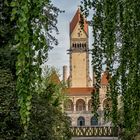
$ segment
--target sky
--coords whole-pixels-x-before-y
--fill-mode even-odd
[[[58,39],[58,43],[60,43],[56,46],[54,46],[54,47],[50,52],[49,50],[49,55],[47,63],[48,66],[53,66],[57,68],[59,72],[59,73],[62,77],[62,70],[64,65],[67,65],[69,69],[69,55],[67,54],[67,50],[68,50],[70,46],[69,31],[69,24],[75,14],[77,10],[79,5],[80,5],[80,0],[52,0],[52,3],[57,7],[60,9],[65,11],[64,13],[60,13],[60,15],[58,17],[58,22],[57,26],[59,30],[59,34],[55,37]],[[91,40],[89,40],[89,48],[91,45]],[[91,33],[89,30],[89,37]]]

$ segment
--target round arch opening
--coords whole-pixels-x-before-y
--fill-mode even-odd
[[[76,111],[85,111],[86,110],[85,101],[82,99],[78,99],[76,102]]]
[[[65,110],[68,111],[74,111],[74,105],[71,99],[67,99],[69,100],[66,100],[65,105]]]

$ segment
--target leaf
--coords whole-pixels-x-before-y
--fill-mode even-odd
[[[16,1],[12,1],[10,5],[12,6],[10,7],[15,7],[17,5]]]
[[[30,113],[31,112],[27,111],[25,112],[26,116],[30,115]]]
[[[28,111],[31,110],[32,107],[31,106],[27,106],[27,109]]]
[[[10,19],[12,22],[15,18],[15,15],[12,15]]]
[[[17,8],[13,8],[12,11],[12,15],[15,15],[17,12]]]
[[[24,27],[23,26],[20,28],[20,32],[23,32],[24,31]]]
[[[32,103],[28,101],[27,103],[26,101],[26,106],[30,106],[31,104]]]
[[[17,33],[15,36],[15,40],[18,41],[19,39],[19,37]]]
[[[27,98],[28,102],[29,101],[32,99],[32,95],[29,95]]]

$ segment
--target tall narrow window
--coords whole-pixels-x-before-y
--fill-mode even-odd
[[[73,49],[74,47],[74,42],[72,45]]]
[[[76,111],[85,111],[85,101],[82,99],[78,99],[76,103]]]

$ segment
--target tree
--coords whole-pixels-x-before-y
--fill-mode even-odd
[[[16,28],[15,20],[14,19],[11,23],[10,18],[10,14],[12,10],[10,6],[11,1],[4,1],[6,0],[2,1],[0,5],[2,10],[1,13],[0,20],[1,18],[0,35],[0,40],[1,44],[0,51],[0,127],[0,139],[16,139],[21,136],[22,130],[22,129],[20,125],[20,120],[18,102],[18,97],[16,93],[16,66],[15,66],[17,58],[18,53],[17,52],[14,48],[11,47],[11,43],[13,43],[14,35]]]
[[[11,138],[15,139],[16,135],[20,137],[21,133],[22,133],[24,129],[24,138],[27,137],[28,125],[30,121],[31,108],[32,108],[31,102],[32,98],[37,97],[34,85],[39,87],[39,83],[42,79],[41,78],[41,66],[47,58],[48,50],[52,48],[53,43],[57,44],[57,39],[50,34],[54,30],[58,32],[56,25],[57,21],[57,16],[61,11],[50,3],[52,2],[47,0],[33,1],[21,1],[13,0],[9,1],[5,0],[1,4],[2,12],[0,17],[2,22],[0,30],[1,40],[2,45],[1,47],[0,56],[1,74],[2,78],[1,83],[1,97],[3,96],[1,103],[2,106],[5,111],[4,113],[2,109],[2,116],[1,120],[4,120],[3,117],[11,121],[8,124],[6,120],[2,123],[2,128],[0,132],[2,137],[3,138],[8,139],[8,133]],[[20,112],[21,120],[21,126],[19,123],[19,115],[18,111]],[[10,127],[8,126],[15,123],[17,126]],[[5,110],[10,107],[12,110]],[[5,79],[3,76],[7,77],[9,79]],[[15,103],[13,107],[13,110],[12,107],[13,103]],[[5,84],[11,82],[6,86]],[[17,93],[16,91],[15,87],[17,89]]]
[[[29,127],[29,137],[31,137],[31,139],[42,139],[53,140],[70,140],[71,138],[71,136],[70,131],[68,118],[64,112],[62,112],[62,103],[64,100],[64,95],[63,91],[65,87],[63,85],[59,80],[58,74],[57,73],[54,68],[52,69],[45,69],[45,72],[42,78],[42,83],[39,84],[41,84],[40,88],[41,89],[37,89],[38,92],[40,90],[40,94],[37,94],[33,97],[32,102],[32,106],[33,106],[31,110],[31,119]]]
[[[24,136],[26,137],[28,132],[28,125],[30,120],[31,100],[33,95],[36,94],[34,88],[35,90],[34,85],[39,86],[39,84],[41,80],[41,66],[47,58],[48,51],[50,48],[50,44],[51,40],[55,41],[56,39],[50,35],[50,33],[53,29],[57,29],[55,25],[57,21],[56,18],[59,12],[61,12],[59,9],[50,4],[50,1],[46,0],[33,1],[23,0],[19,2],[14,0],[11,2],[12,10],[12,15],[11,20],[16,20],[16,24],[17,28],[15,35],[16,48],[19,54],[18,55],[16,66],[17,82],[17,90],[19,99],[20,112],[21,120],[25,134]]]
[[[101,76],[97,72],[101,73],[100,67],[105,63],[108,70],[108,77],[112,77],[109,80],[108,91],[108,95],[112,100],[112,112],[111,114],[113,123],[116,127],[118,124],[118,96],[122,96],[123,108],[123,120],[122,124],[124,133],[123,134],[123,139],[133,139],[136,132],[137,134],[139,129],[140,113],[140,88],[139,84],[140,74],[140,54],[139,56],[140,48],[140,34],[138,33],[140,29],[139,22],[140,24],[140,16],[137,11],[140,5],[140,1],[124,0],[118,0],[120,1],[112,0],[113,1],[107,0],[101,0],[93,1],[88,0],[82,1],[82,12],[88,14],[89,10],[93,10],[93,15],[92,19],[91,24],[93,28],[93,36],[94,40],[93,49],[93,61],[95,64],[94,70],[98,80]]]

